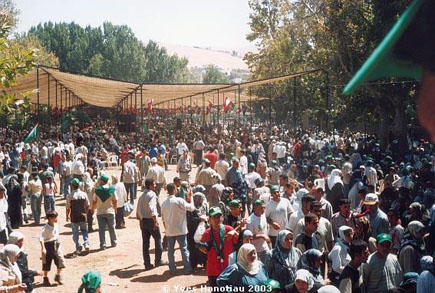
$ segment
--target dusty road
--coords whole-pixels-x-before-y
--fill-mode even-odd
[[[168,266],[159,267],[149,271],[144,271],[142,252],[142,243],[139,223],[133,216],[137,213],[133,211],[132,215],[126,220],[126,229],[116,230],[119,244],[114,248],[109,247],[104,251],[99,251],[99,239],[97,229],[90,234],[90,253],[85,256],[81,256],[71,259],[66,259],[66,267],[63,273],[64,285],[55,285],[51,287],[41,287],[42,277],[35,277],[36,287],[36,292],[76,292],[81,283],[80,278],[87,270],[95,270],[100,272],[103,278],[104,293],[139,292],[178,292],[187,291],[206,292],[204,287],[207,279],[204,268],[199,268],[191,275],[187,276],[183,275],[181,256],[178,249],[175,256],[176,257],[178,272],[176,276],[170,276]],[[25,236],[25,250],[28,255],[30,269],[41,270],[42,266],[40,258],[40,245],[38,239],[42,226],[25,225],[19,229]],[[72,253],[75,249],[70,226],[65,220],[65,201],[57,195],[56,200],[56,209],[59,214],[58,222],[60,231],[60,240],[64,254]],[[176,173],[174,165],[170,165],[166,175],[167,182],[171,182]],[[105,171],[107,175],[120,174],[120,168],[115,167]],[[52,263],[52,270],[49,275],[50,281],[54,284],[55,267]],[[154,262],[154,242],[151,238],[151,261]],[[106,230],[106,241],[110,246],[110,238]],[[166,193],[162,191],[160,201],[166,198]],[[167,252],[163,251],[163,259],[167,261]],[[138,196],[142,194],[139,188]],[[95,218],[95,229],[97,227]],[[41,221],[45,223],[45,218]],[[196,167],[193,172],[196,173]]]

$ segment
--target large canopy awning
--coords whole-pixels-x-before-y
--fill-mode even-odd
[[[219,96],[234,93],[238,96],[238,91],[252,87],[287,80],[299,76],[316,72],[317,70],[306,71],[284,76],[235,84],[181,84],[137,83],[70,73],[47,67],[39,67],[25,76],[19,77],[17,85],[10,91],[17,94],[17,99],[21,99],[21,93],[29,93],[32,104],[50,105],[52,107],[68,107],[83,103],[103,107],[129,106],[139,109],[147,107],[147,102],[152,99],[157,107],[166,105],[175,106],[187,105],[190,99],[197,105],[204,101],[216,105],[222,104],[222,98],[218,99],[217,92]],[[244,92],[240,96],[240,102],[260,99],[259,97],[248,95]]]

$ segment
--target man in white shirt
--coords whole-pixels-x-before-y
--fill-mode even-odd
[[[225,153],[220,153],[219,156],[219,160],[216,162],[215,167],[216,172],[219,174],[222,179],[224,179],[229,168],[229,164],[225,159]]]
[[[193,145],[194,155],[194,162],[198,167],[201,163],[203,154],[203,151],[205,147],[205,145],[203,141],[200,137],[198,137]]]
[[[145,190],[141,197],[139,198],[137,206],[137,218],[140,222],[140,226],[142,233],[143,256],[145,269],[148,270],[153,268],[150,259],[149,249],[150,245],[150,237],[153,237],[155,244],[155,266],[159,266],[165,263],[161,259],[163,249],[159,225],[157,218],[158,214],[157,209],[157,197],[154,191],[156,187],[156,185],[153,179],[147,179],[145,182]]]
[[[375,168],[371,166],[373,165],[373,163],[370,159],[367,163],[367,167],[366,168],[365,173],[367,177],[367,185],[369,186],[373,186],[373,192],[376,192],[376,186],[378,182],[377,176],[377,172]]]
[[[177,161],[179,157],[183,155],[185,151],[189,151],[189,150],[186,144],[185,144],[183,139],[181,138],[180,137],[179,141],[176,146],[177,152]]]
[[[272,199],[266,206],[266,217],[269,227],[268,234],[272,244],[272,247],[274,247],[278,234],[281,230],[284,230],[288,223],[290,215],[293,213],[293,209],[289,200],[280,196],[279,185],[274,185],[270,187]]]
[[[255,247],[257,252],[258,259],[259,259],[264,263],[266,259],[267,253],[269,251],[269,247],[270,239],[268,235],[267,221],[264,213],[266,207],[263,201],[258,199],[253,202],[253,212],[248,218],[246,222],[246,229],[250,230],[254,234],[254,239],[252,243]]]
[[[345,158],[345,163],[343,164],[342,171],[343,178],[344,192],[346,197],[347,197],[350,189],[350,186],[349,186],[352,174],[352,164],[350,161],[350,156],[346,154],[344,158]]]
[[[83,180],[83,178],[85,171],[84,158],[82,154],[77,154],[76,158],[72,164],[71,171],[72,176],[73,178],[77,178],[81,180]]]
[[[239,161],[240,169],[242,173],[242,175],[246,175],[248,172],[248,160],[246,156],[245,155],[245,151],[243,148],[240,152],[241,155]]]
[[[139,175],[139,170],[135,163],[132,161],[135,157],[134,153],[131,152],[128,154],[129,160],[123,164],[123,180],[127,193],[127,197],[130,196],[130,201],[133,205],[135,198],[136,200],[137,184],[137,179]]]
[[[250,214],[252,210],[251,209],[251,205],[254,191],[257,186],[256,186],[255,182],[257,179],[261,179],[261,175],[256,172],[255,171],[255,165],[254,163],[250,163],[248,167],[248,172],[245,176],[245,179],[247,183],[248,187],[248,193],[247,204],[248,214]]]
[[[150,161],[151,163],[151,167],[150,167],[146,176],[146,179],[152,179],[156,182],[156,187],[155,192],[157,196],[157,208],[159,216],[161,215],[161,210],[160,203],[158,199],[160,192],[162,188],[166,183],[166,179],[164,175],[165,171],[162,167],[157,164],[157,158],[153,157]]]
[[[178,242],[181,252],[184,268],[184,272],[186,275],[191,274],[192,271],[189,258],[189,252],[187,246],[187,220],[186,211],[195,211],[195,206],[187,202],[183,199],[175,196],[176,190],[175,184],[171,183],[167,185],[168,198],[162,203],[161,211],[162,209],[162,218],[166,232],[166,234],[168,245],[168,254],[169,266],[171,275],[176,275],[176,268],[174,256],[175,249],[174,248],[176,240]]]

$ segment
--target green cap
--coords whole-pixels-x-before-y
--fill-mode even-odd
[[[257,206],[262,205],[264,204],[264,200],[260,199],[258,199],[253,202],[253,206]]]
[[[328,171],[331,172],[333,170],[338,168],[334,165],[332,164],[328,166]]]
[[[273,279],[268,279],[268,280],[264,282],[264,284],[266,287],[267,292],[271,292],[273,290],[280,290],[281,288],[280,283],[277,281]]]
[[[210,160],[206,158],[203,158],[202,162],[203,161],[205,163],[210,163]]]
[[[255,164],[254,163],[251,163],[248,165],[249,169],[253,168],[251,169],[255,169]]]
[[[417,13],[425,0],[415,0],[407,9],[388,33],[379,45],[346,86],[343,92],[344,95],[350,95],[359,87],[364,83],[384,77],[403,77],[412,78],[417,80],[421,80],[423,75],[423,69],[421,65],[402,60],[398,60],[394,55],[394,48],[414,19]]]
[[[71,182],[70,184],[77,187],[80,185],[80,180],[78,178],[74,178]]]
[[[239,200],[235,199],[236,200],[232,200],[228,203],[229,207],[239,207],[241,206],[241,202]]]
[[[271,165],[277,165],[277,161],[276,160],[272,160],[271,163]]]
[[[389,234],[383,233],[378,235],[377,236],[376,238],[377,244],[380,244],[386,241],[390,242],[391,244],[392,242],[392,238]]]
[[[209,211],[209,216],[212,217],[216,215],[221,215],[223,214],[220,208],[215,206],[216,207],[211,207]]]
[[[108,182],[109,178],[106,174],[102,174],[99,179],[106,183]]]
[[[278,189],[280,189],[278,185],[273,185],[271,186],[270,187],[270,192],[272,193],[278,191],[280,190]]]

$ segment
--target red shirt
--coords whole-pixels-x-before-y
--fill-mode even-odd
[[[224,241],[223,258],[223,264],[218,259],[217,251],[212,246],[207,255],[207,263],[206,270],[207,276],[219,276],[224,269],[228,266],[229,255],[234,251],[233,245],[237,243],[237,237],[226,237]],[[211,227],[204,232],[200,242],[208,243],[210,240],[210,231]],[[219,232],[215,232],[217,233],[213,233],[218,249],[220,244],[220,239]],[[234,229],[230,226],[224,224],[225,230],[225,236],[230,231]]]
[[[218,157],[216,153],[214,152],[208,152],[203,156],[206,158],[210,161],[210,167],[213,169],[215,169],[215,165],[218,159]]]

